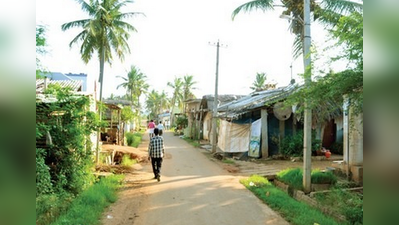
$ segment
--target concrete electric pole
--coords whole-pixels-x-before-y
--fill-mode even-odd
[[[218,95],[218,78],[219,58],[219,49],[221,46],[224,47],[226,46],[220,44],[219,39],[216,44],[211,44],[216,46],[217,50],[216,57],[216,67],[215,86],[215,92],[213,106],[212,126],[212,153],[216,153],[217,147],[217,119]]]
[[[309,99],[307,98],[305,99],[304,122],[304,150],[303,181],[304,193],[309,193],[311,190],[311,135],[312,129],[311,131],[312,121],[312,112],[310,108]],[[305,88],[308,88],[311,82],[311,58],[310,47],[311,43],[310,22],[310,0],[304,0],[304,38],[303,42],[304,52],[303,60],[304,58],[305,80]]]

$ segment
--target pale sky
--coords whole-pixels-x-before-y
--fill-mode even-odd
[[[250,0],[204,0],[200,1],[178,0],[138,0],[127,6],[124,11],[142,12],[147,16],[139,16],[128,20],[139,31],[132,34],[129,42],[131,49],[131,54],[127,54],[123,63],[114,55],[113,67],[105,66],[103,97],[125,94],[125,90],[115,88],[123,81],[116,76],[126,76],[132,64],[136,66],[148,77],[149,89],[164,90],[170,94],[171,90],[166,84],[173,81],[174,77],[181,77],[193,74],[197,89],[193,91],[198,99],[207,94],[214,94],[216,65],[216,47],[208,43],[216,43],[218,39],[226,48],[220,48],[219,69],[219,94],[238,94],[245,95],[251,92],[250,87],[254,80],[257,72],[265,72],[268,76],[268,80],[278,81],[278,86],[286,86],[291,79],[292,45],[294,37],[288,30],[288,21],[278,17],[283,10],[277,7],[274,11],[245,13],[239,14],[233,22],[230,15],[236,7]],[[61,31],[61,24],[76,20],[88,18],[81,10],[78,4],[72,0],[36,0],[36,23],[47,26],[48,55],[43,58],[42,62],[47,69],[52,72],[73,73],[88,73],[88,89],[93,88],[94,80],[98,80],[99,68],[97,55],[93,56],[92,60],[86,66],[82,61],[79,53],[80,45],[74,45],[71,49],[68,44],[78,33],[81,29],[72,29],[65,32]],[[326,40],[325,33],[312,24],[312,40],[317,43]],[[293,64],[293,79],[301,79],[295,75],[303,72],[303,62],[300,56]]]

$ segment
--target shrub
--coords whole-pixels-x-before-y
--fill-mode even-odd
[[[136,147],[136,149],[141,142],[142,138],[142,133],[136,133],[126,132],[125,135],[127,139],[127,142],[128,146]]]
[[[287,136],[284,138],[282,140],[280,145],[281,151],[282,154],[288,156],[302,156],[303,154],[303,134],[301,133],[297,133],[297,135],[291,136]]]
[[[135,164],[136,163],[138,162],[134,159],[131,159],[129,154],[124,154],[122,158],[122,160],[121,165],[124,166],[131,166]]]
[[[303,131],[299,131],[301,132],[297,132],[297,134],[292,136],[285,136],[282,140],[280,144],[280,151],[283,155],[288,156],[303,156]],[[315,135],[313,133],[312,142],[312,154],[315,155],[317,150],[321,149],[321,140],[317,139],[315,139]]]

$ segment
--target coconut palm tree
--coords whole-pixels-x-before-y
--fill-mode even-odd
[[[186,110],[186,105],[183,103],[187,100],[191,98],[195,98],[195,96],[192,92],[192,90],[197,89],[193,86],[198,82],[194,81],[194,77],[191,75],[187,75],[183,77],[183,96],[182,102],[184,105],[184,113]]]
[[[171,123],[172,125],[174,121],[173,114],[176,104],[179,106],[181,104],[183,97],[182,89],[183,87],[183,82],[181,78],[177,78],[176,76],[173,82],[174,83],[169,82],[168,81],[167,86],[171,87],[173,90],[172,98],[171,103]]]
[[[129,0],[91,0],[87,2],[84,0],[75,0],[80,4],[83,11],[88,13],[89,18],[74,21],[63,24],[61,27],[63,31],[73,28],[84,28],[70,43],[71,48],[73,44],[81,42],[80,52],[82,60],[87,64],[92,58],[94,52],[96,52],[100,63],[99,81],[100,83],[100,102],[102,99],[102,93],[104,70],[104,65],[106,61],[111,65],[113,57],[112,56],[112,50],[123,62],[125,53],[130,53],[130,49],[127,42],[130,36],[130,32],[138,31],[133,26],[123,20],[142,13],[134,12],[121,13],[121,8],[132,2]]]
[[[265,90],[265,83],[266,85],[267,75],[264,73],[257,73],[256,76],[255,80],[252,85],[254,86],[250,87],[251,90],[258,91]]]
[[[293,45],[293,56],[296,58],[303,53],[303,38],[304,40],[303,28],[304,12],[303,14],[304,4],[304,0],[255,0],[243,4],[235,9],[232,14],[232,20],[241,12],[248,12],[259,9],[265,11],[273,10],[277,6],[285,8],[282,15],[288,16],[295,19],[290,20],[289,31],[295,35],[295,39]],[[321,1],[311,0],[310,8],[315,21],[318,21],[327,26],[336,24],[341,16],[350,12],[363,10],[363,0],[356,1],[350,0],[319,0]],[[281,2],[282,5],[276,5]]]
[[[250,87],[250,89],[254,90],[254,92],[266,90],[270,89],[274,89],[276,86],[276,84],[270,83],[266,83],[267,79],[267,75],[264,73],[257,73],[256,76],[255,80],[252,85],[254,86]]]
[[[149,91],[146,102],[146,107],[147,109],[150,113],[150,118],[154,118],[158,115],[162,113],[164,109],[168,108],[170,106],[169,102],[170,102],[168,98],[166,93],[163,90],[162,93],[158,93],[157,91],[153,90],[150,93]]]
[[[140,113],[141,109],[140,100],[141,95],[146,93],[146,91],[149,87],[149,85],[147,84],[145,79],[147,78],[137,67],[133,66],[131,66],[131,68],[127,75],[127,79],[126,77],[116,76],[124,80],[124,82],[118,85],[117,89],[121,87],[125,88],[129,96],[131,101],[131,105],[134,110],[136,117],[136,118],[140,118]]]

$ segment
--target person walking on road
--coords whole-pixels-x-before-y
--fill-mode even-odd
[[[151,139],[154,135],[154,129],[156,126],[156,125],[152,119],[148,124],[149,132],[149,136]]]
[[[161,120],[160,122],[159,120],[159,123],[157,127],[159,130],[159,136],[162,136],[164,127]]]
[[[154,175],[154,179],[157,179],[159,183],[160,179],[161,170],[164,154],[164,144],[163,137],[159,135],[159,130],[158,128],[154,128],[154,134],[155,136],[150,139],[148,150],[148,160],[152,159],[151,160],[152,167]]]

